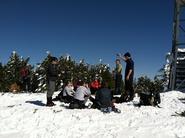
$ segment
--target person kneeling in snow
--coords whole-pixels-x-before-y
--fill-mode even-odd
[[[91,92],[89,88],[88,83],[81,81],[80,83],[79,81],[79,86],[76,91],[74,95],[74,98],[72,102],[70,103],[69,108],[74,109],[82,109],[86,108],[85,104],[86,102],[89,98],[91,94]]]
[[[120,113],[121,111],[119,109],[115,108],[112,97],[112,93],[110,89],[108,87],[108,83],[106,82],[102,82],[101,87],[101,89],[97,91],[96,96],[95,94],[95,99],[92,97],[90,97],[90,99],[93,103],[92,108],[96,108],[101,110],[102,112],[106,113],[110,113],[112,111]]]
[[[68,81],[66,86],[63,91],[63,99],[65,103],[70,103],[73,99],[73,95],[74,97],[75,91],[73,90],[73,86],[72,82]]]

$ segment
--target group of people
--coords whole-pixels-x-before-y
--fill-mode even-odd
[[[64,87],[62,91],[55,99],[55,100],[59,100],[66,103],[69,103],[69,108],[72,109],[80,109],[87,108],[86,103],[88,99],[93,103],[90,107],[99,109],[104,112],[118,111],[114,104],[116,101],[114,100],[112,92],[108,86],[108,82],[101,80],[101,81],[96,77],[94,81],[90,83],[84,80],[80,80],[77,84],[77,85],[74,89],[73,83],[70,81],[66,82]],[[115,78],[115,93],[121,93],[122,89],[121,90],[122,78],[122,67],[121,62],[122,58],[126,63],[125,76],[125,93],[122,94],[118,102],[124,102],[133,100],[134,96],[133,82],[134,72],[134,63],[131,57],[130,53],[126,53],[123,55],[119,54],[118,58],[119,57],[116,61]],[[55,57],[50,57],[50,64],[49,64],[46,72],[47,80],[47,101],[46,106],[50,107],[55,105],[52,98],[53,94],[55,90],[56,82],[58,75],[58,59]],[[91,96],[91,91],[95,93],[95,97]]]

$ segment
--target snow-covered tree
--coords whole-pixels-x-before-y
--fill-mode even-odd
[[[5,66],[6,74],[6,81],[9,85],[15,83],[20,84],[20,71],[22,64],[21,59],[20,61],[20,56],[15,52],[17,51],[13,51],[10,57],[8,62]]]
[[[33,82],[35,86],[36,89],[33,91],[38,92],[45,92],[47,89],[46,74],[46,70],[48,66],[48,65],[50,62],[49,60],[51,56],[49,52],[50,51],[47,51],[48,55],[47,56],[42,62],[43,63],[38,63],[36,67],[36,69],[34,75],[34,80]],[[36,87],[36,85],[37,85],[39,86]]]
[[[5,72],[5,76],[4,78],[5,82],[4,82],[7,87],[6,86],[6,91],[8,91],[8,90],[12,84],[17,84],[21,89],[22,91],[22,87],[21,87],[23,83],[22,81],[21,74],[21,69],[24,67],[28,67],[30,72],[32,68],[31,65],[28,64],[30,58],[29,57],[25,59],[24,58],[19,56],[19,54],[15,51],[14,50],[11,54],[11,55],[8,62],[7,63],[4,67]]]

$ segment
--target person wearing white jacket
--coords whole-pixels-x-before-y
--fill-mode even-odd
[[[73,86],[72,82],[69,81],[63,91],[63,98],[64,102],[69,103],[72,101],[75,91],[73,90]]]
[[[73,109],[81,109],[85,108],[85,104],[89,97],[90,97],[91,93],[90,89],[89,88],[88,83],[82,82],[81,80],[80,85],[77,89],[74,95],[74,99],[73,100],[70,104],[70,108]]]

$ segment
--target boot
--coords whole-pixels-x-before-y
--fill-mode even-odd
[[[56,105],[52,102],[52,97],[48,97],[47,99],[47,103],[46,106],[51,107]]]

